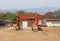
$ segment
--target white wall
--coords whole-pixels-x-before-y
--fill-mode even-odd
[[[38,25],[46,25],[46,20],[39,20],[38,23]]]
[[[46,22],[46,25],[49,26],[60,26],[60,23],[58,23]]]
[[[38,20],[38,25],[42,25],[42,20]]]

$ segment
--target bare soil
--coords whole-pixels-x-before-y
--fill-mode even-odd
[[[60,27],[43,27],[43,31],[39,31],[35,32],[30,30],[22,30],[18,31],[14,28],[16,27],[9,27],[7,28],[3,28],[5,29],[1,28],[0,31],[0,41],[60,41]]]

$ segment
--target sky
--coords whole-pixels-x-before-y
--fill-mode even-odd
[[[15,8],[19,9],[23,9],[30,8],[34,8],[47,7],[55,7],[60,8],[60,0],[0,0],[0,10],[9,9],[17,9]]]

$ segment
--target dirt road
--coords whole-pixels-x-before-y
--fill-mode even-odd
[[[60,28],[59,27],[57,28],[44,28],[43,27],[44,31],[32,32],[34,31],[23,31],[25,30],[21,31],[23,30],[19,31],[15,30],[15,28],[13,27],[8,28],[0,29],[0,41],[60,41]]]

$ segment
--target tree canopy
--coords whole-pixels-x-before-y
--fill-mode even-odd
[[[22,10],[15,12],[18,14],[23,14],[28,13],[26,11]]]
[[[15,19],[17,14],[23,14],[27,13],[27,12],[23,10],[20,10],[15,13],[13,12],[4,12],[6,13],[0,12],[0,21],[1,19],[4,20],[2,19],[9,20],[14,20]]]
[[[47,19],[60,19],[60,10],[57,10],[53,12],[48,13],[50,12],[46,13],[46,16],[48,16]]]
[[[5,15],[5,19],[11,20],[15,18],[16,16],[16,14],[11,12],[6,12]]]

